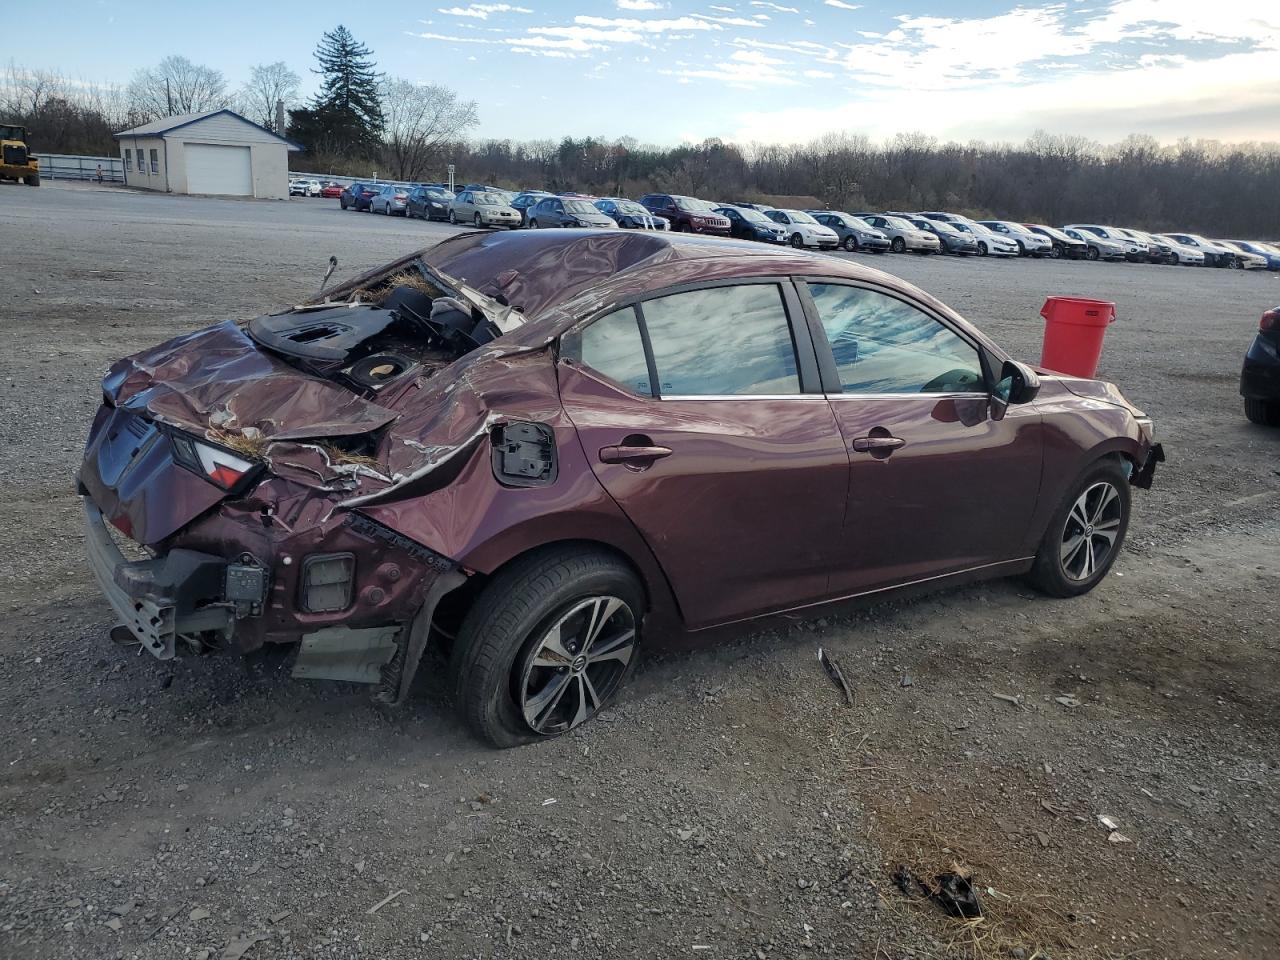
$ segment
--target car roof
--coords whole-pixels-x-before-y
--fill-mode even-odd
[[[786,248],[769,248],[753,242],[678,233],[582,229],[573,231],[472,232],[458,235],[417,253],[431,266],[492,296],[502,295],[512,306],[521,308],[530,322],[502,339],[512,345],[540,346],[587,313],[596,312],[620,301],[638,299],[683,283],[805,275],[873,282],[891,291],[901,292],[962,323],[974,336],[1003,357],[1003,351],[930,294],[890,274],[847,260]],[[379,275],[395,266],[379,268]]]

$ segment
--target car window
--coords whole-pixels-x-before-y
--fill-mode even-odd
[[[774,283],[716,287],[670,295],[642,302],[641,307],[659,378],[659,396],[791,395],[800,392],[795,351],[780,289]]]
[[[628,390],[644,396],[653,396],[645,352],[634,308],[628,307],[600,317],[583,330],[566,336],[562,342],[562,354],[603,375]]]
[[[983,389],[984,380],[977,350],[937,320],[907,302],[873,290],[838,284],[810,283],[809,288],[833,352],[843,393],[866,394],[969,392]]]

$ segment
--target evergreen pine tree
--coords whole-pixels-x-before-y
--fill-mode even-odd
[[[384,121],[378,94],[379,75],[370,50],[356,40],[345,26],[340,26],[324,34],[315,54],[320,68],[313,71],[324,78],[310,110],[290,112],[297,128],[295,135],[308,144],[340,152],[364,152],[378,145]]]

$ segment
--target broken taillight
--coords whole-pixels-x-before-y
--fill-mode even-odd
[[[1280,331],[1280,306],[1262,314],[1259,326],[1260,331]]]
[[[223,490],[230,491],[243,483],[257,471],[259,465],[222,448],[214,446],[173,430],[170,435],[172,449],[175,462],[187,469],[202,476]]]

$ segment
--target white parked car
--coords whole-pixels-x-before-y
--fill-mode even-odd
[[[1133,241],[1118,235],[1113,237],[1109,234],[1096,232],[1105,229],[1100,227],[1093,230],[1087,230],[1077,225],[1067,225],[1061,228],[1069,237],[1085,242],[1088,246],[1087,260],[1114,260],[1139,259],[1137,244]]]
[[[1268,261],[1266,256],[1251,251],[1242,246],[1238,242],[1220,239],[1213,241],[1229,249],[1234,257],[1234,262],[1229,264],[1232,268],[1249,270],[1258,269],[1267,269]]]
[[[957,218],[946,222],[953,228],[973,235],[978,243],[978,256],[1019,256],[1020,251],[1016,241],[1009,237],[998,234],[977,222]]]
[[[941,253],[941,243],[937,235],[917,227],[905,218],[891,214],[859,213],[858,217],[888,237],[891,243],[891,249],[894,253],[915,252],[926,254]]]
[[[1021,255],[1039,258],[1047,254],[1052,254],[1053,244],[1049,238],[1033,232],[1022,224],[1013,221],[991,220],[976,221],[995,233],[1013,240],[1018,246]]]
[[[316,197],[320,196],[323,187],[320,181],[312,179],[295,179],[290,181],[289,188],[289,195],[293,196]]]
[[[781,209],[767,209],[762,211],[766,216],[785,227],[788,233],[788,241],[794,248],[811,247],[830,250],[839,246],[840,239],[835,231],[818,223],[812,216],[802,211]]]
[[[1200,266],[1205,264],[1204,253],[1200,250],[1180,243],[1170,238],[1138,231],[1125,231],[1137,235],[1137,239],[1144,239],[1149,243],[1152,254],[1151,258],[1153,262],[1163,262],[1171,264]]]
[[[1171,233],[1160,236],[1201,251],[1204,256],[1204,262],[1206,266],[1231,266],[1234,260],[1236,251],[1199,235],[1186,233],[1180,234]]]

